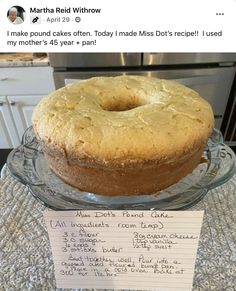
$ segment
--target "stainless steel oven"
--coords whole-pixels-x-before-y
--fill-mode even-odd
[[[54,69],[55,88],[59,88],[70,82],[78,81],[97,76],[103,76],[130,75],[132,74],[149,76],[175,80],[199,92],[203,97],[209,101],[213,108],[215,119],[216,127],[220,129],[224,115],[236,69],[236,54],[194,53],[129,53],[58,53],[49,55],[51,65]]]

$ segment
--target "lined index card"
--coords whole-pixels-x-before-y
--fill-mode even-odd
[[[44,217],[48,230],[54,261],[57,288],[92,288],[121,289],[177,291],[191,290],[194,272],[194,267],[198,243],[203,217],[203,211],[136,211],[121,210],[113,211],[44,211]]]

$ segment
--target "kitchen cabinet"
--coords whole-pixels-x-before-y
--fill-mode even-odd
[[[4,96],[0,96],[0,148],[12,148],[18,145],[19,143],[19,137],[16,130],[15,125],[12,118],[10,109],[7,100],[8,99]]]
[[[0,68],[0,94],[5,96],[12,95],[17,95],[44,94],[53,91],[54,87],[53,78],[52,74],[53,74],[51,67],[8,67],[6,68]]]
[[[31,126],[31,119],[34,108],[39,102],[42,99],[43,95],[33,95],[29,96],[13,96],[7,97],[10,108],[12,114],[13,120],[16,126],[17,132],[21,138],[23,134],[28,127]]]
[[[42,97],[55,90],[53,76],[52,67],[14,67],[0,68],[0,144],[0,148],[12,148],[19,145],[24,132],[31,124],[31,118],[34,107],[38,104]]]

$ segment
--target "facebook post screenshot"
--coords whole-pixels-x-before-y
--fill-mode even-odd
[[[236,290],[236,55],[236,0],[188,0],[109,1],[105,0],[54,0],[48,1],[0,0],[0,235],[0,291],[21,290],[31,291],[76,290],[179,291]]]

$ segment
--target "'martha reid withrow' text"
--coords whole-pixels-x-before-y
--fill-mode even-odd
[[[101,9],[100,8],[96,8],[78,7],[63,7],[65,8],[60,7],[50,8],[46,7],[42,8],[31,7],[30,9],[30,13],[66,13],[70,14],[71,13],[101,13]]]

